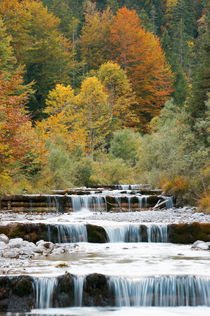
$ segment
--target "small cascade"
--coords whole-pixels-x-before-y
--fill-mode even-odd
[[[173,201],[173,197],[164,197],[164,198],[166,201],[166,208],[172,208],[174,206]]]
[[[168,241],[168,225],[158,225],[154,224],[147,226],[143,225],[139,225],[125,224],[127,225],[113,226],[105,226],[104,228],[106,231],[108,237],[108,241],[112,243],[123,242],[156,242],[167,243]],[[146,228],[146,233],[145,231]]]
[[[191,276],[161,276],[157,277],[151,277],[138,280],[132,280],[121,278],[110,277],[109,286],[110,290],[114,292],[116,306],[122,307],[123,306],[162,306],[166,307],[181,306],[194,306],[203,305],[210,306],[210,279]]]
[[[131,185],[117,185],[114,187],[118,190],[125,190],[123,191],[129,190],[130,186]]]
[[[145,195],[140,195],[142,196],[137,196],[138,201],[139,209],[144,208],[148,207],[147,206],[147,196]]]
[[[168,241],[168,225],[157,225],[153,224],[148,226],[147,227],[147,236],[148,242],[158,242],[167,243]]]
[[[74,224],[68,225],[60,224],[58,225],[48,225],[48,240],[53,242],[64,243],[66,243],[87,242],[87,232],[86,225],[82,224]],[[57,234],[54,233],[56,228]]]
[[[38,279],[34,279],[34,287],[36,300],[35,307],[43,309],[53,307],[53,297],[55,289],[57,285],[57,279],[55,278],[36,278]]]
[[[113,226],[107,226],[103,228],[107,231],[106,232],[108,237],[108,241],[112,243],[123,242],[141,242],[141,235],[140,233],[141,227],[137,225],[125,225],[117,227]]]
[[[74,306],[82,306],[83,296],[83,288],[85,277],[83,276],[75,276],[74,279]]]
[[[47,205],[49,210],[51,210],[55,209],[57,211],[61,210],[60,209],[60,196],[56,195],[50,195],[48,196],[47,197]]]
[[[77,212],[82,210],[83,208],[87,209],[91,211],[102,211],[106,210],[106,201],[105,197],[97,195],[92,195],[82,196],[74,195],[76,196],[71,196],[72,204],[73,211]]]

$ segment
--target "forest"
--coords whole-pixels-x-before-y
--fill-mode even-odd
[[[53,189],[64,189],[69,187],[114,184],[125,184],[146,183],[153,187],[161,188],[167,193],[176,196],[180,205],[189,204],[198,206],[200,210],[210,212],[209,183],[210,167],[209,160],[210,110],[210,3],[206,0],[99,0],[95,1],[83,0],[0,0],[0,194],[9,193],[37,193],[48,192]]]

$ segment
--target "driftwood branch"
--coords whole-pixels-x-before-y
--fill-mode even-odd
[[[159,207],[167,203],[167,200],[165,200],[161,202],[161,200],[158,200],[158,201],[155,206],[154,206],[152,210],[154,210]]]

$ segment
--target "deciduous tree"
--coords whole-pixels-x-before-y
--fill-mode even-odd
[[[30,0],[25,0],[21,1],[15,0],[10,1],[4,0],[0,0],[0,14],[2,17],[7,28],[8,33],[13,36],[11,43],[14,49],[15,55],[19,64],[26,65],[25,81],[28,83],[34,80],[36,92],[35,97],[30,103],[31,109],[36,117],[39,116],[44,106],[44,102],[49,90],[50,90],[54,87],[55,83],[62,83],[68,81],[69,77],[68,71],[68,67],[71,62],[70,47],[68,41],[65,40],[59,30],[59,26],[60,20],[51,13],[49,13],[47,7],[44,7],[40,1]]]
[[[100,66],[98,73],[98,77],[101,81],[104,86],[105,86],[108,96],[109,109],[111,121],[111,127],[113,131],[122,127],[128,127],[137,125],[138,119],[134,113],[135,99],[135,95],[132,90],[131,85],[124,70],[120,68],[118,64],[112,62],[108,62]]]
[[[131,81],[132,85],[137,97],[138,104],[136,107],[136,112],[141,119],[142,125],[145,125],[153,117],[159,114],[162,107],[172,91],[171,86],[171,74],[170,67],[167,65],[164,54],[161,49],[160,43],[158,38],[140,26],[140,21],[137,14],[134,10],[129,10],[125,7],[118,11],[112,22],[110,40],[112,44],[112,58],[118,62],[127,72],[128,76]]]
[[[110,116],[108,102],[108,96],[100,80],[95,77],[89,77],[82,83],[81,90],[76,100],[77,107],[78,111],[82,112],[85,119],[83,123],[86,126],[88,134],[88,150],[92,155],[93,149],[99,147],[102,145],[106,135],[109,133],[110,123]]]

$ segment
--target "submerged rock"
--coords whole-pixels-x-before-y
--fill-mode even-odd
[[[198,240],[194,242],[191,248],[193,249],[200,250],[210,250],[210,242],[206,242],[199,240]]]

